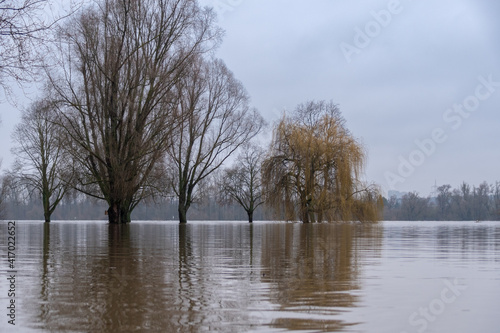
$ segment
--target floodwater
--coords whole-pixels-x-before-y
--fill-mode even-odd
[[[376,224],[314,224],[257,222],[252,225],[240,222],[195,222],[185,225],[169,222],[134,222],[127,226],[115,226],[102,222],[55,222],[49,223],[21,221],[15,223],[15,261],[8,262],[8,222],[0,222],[0,275],[0,332],[127,332],[142,331],[179,332],[407,332],[500,332],[500,222],[383,222]],[[13,327],[8,308],[13,300],[15,305]],[[13,287],[15,296],[9,295]]]

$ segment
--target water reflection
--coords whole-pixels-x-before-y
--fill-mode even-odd
[[[418,295],[408,296],[409,290],[405,282],[399,287],[393,284],[399,281],[415,281],[417,277],[409,275],[401,267],[420,269],[423,283],[436,274],[440,279],[453,262],[458,267],[484,261],[481,270],[498,271],[499,259],[495,254],[500,250],[500,229],[489,225],[468,226],[451,224],[395,224],[361,225],[357,224],[201,223],[182,225],[166,223],[138,223],[121,226],[92,222],[43,224],[19,223],[18,269],[22,276],[18,283],[20,308],[18,323],[23,327],[46,331],[97,331],[101,332],[138,331],[188,332],[211,331],[225,332],[303,330],[312,331],[341,331],[358,330],[380,317],[372,305],[380,303],[380,309],[390,308],[393,313],[399,308],[404,309],[399,317],[403,330],[407,326],[405,322],[415,306],[406,304],[408,299],[418,299]],[[429,266],[429,260],[438,260],[444,269],[436,272],[421,270]],[[432,297],[425,296],[420,301],[426,305]],[[0,300],[4,305],[7,296],[2,293]],[[393,299],[384,300],[384,295],[393,295]],[[376,296],[382,289],[385,294]],[[0,323],[0,330],[7,327]],[[5,249],[5,240],[0,243]]]
[[[373,235],[363,236],[372,232],[373,227],[345,225],[259,224],[234,223],[181,225],[164,223],[148,223],[119,226],[97,223],[77,223],[19,223],[18,233],[24,235],[25,240],[19,248],[20,269],[23,273],[22,287],[24,291],[21,302],[24,314],[19,320],[21,325],[46,331],[68,331],[75,330],[108,332],[148,330],[195,332],[202,330],[213,330],[229,332],[276,328],[297,329],[339,329],[349,324],[337,318],[342,309],[356,306],[357,297],[350,292],[359,288],[359,246],[362,239],[374,239]]]
[[[271,290],[270,297],[274,303],[279,305],[279,310],[287,312],[286,317],[279,318],[272,322],[272,326],[289,329],[323,329],[331,331],[340,329],[347,324],[340,320],[338,314],[348,308],[356,306],[357,298],[351,291],[359,289],[357,257],[357,249],[354,245],[355,226],[346,224],[339,225],[317,224],[296,224],[282,230],[267,226],[269,230],[263,236],[262,264],[266,272],[262,280],[266,282],[273,283],[275,287]],[[359,230],[369,233],[372,229],[368,225]]]

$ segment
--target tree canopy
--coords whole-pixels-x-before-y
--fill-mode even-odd
[[[249,222],[253,223],[253,215],[255,210],[264,203],[264,197],[262,188],[261,169],[262,160],[264,152],[261,147],[254,144],[245,144],[241,152],[238,156],[233,166],[225,169],[222,174],[220,182],[219,196],[219,201],[224,204],[235,202],[239,204],[247,213]]]
[[[263,164],[263,181],[268,203],[289,221],[298,218],[304,222],[347,220],[377,220],[379,211],[378,203],[379,197],[376,189],[363,183],[360,178],[365,156],[363,147],[346,128],[345,121],[336,105],[331,102],[322,101],[318,102],[311,101],[298,106],[292,115],[284,115],[275,127],[269,154]]]
[[[130,223],[130,213],[139,202],[154,192],[162,168],[161,164],[178,117],[175,86],[188,71],[189,66],[197,57],[210,51],[219,43],[221,32],[214,24],[215,17],[211,9],[199,7],[196,0],[154,0],[136,1],[102,0],[88,6],[62,28],[58,35],[58,65],[50,74],[50,80],[64,120],[61,124],[70,142],[67,149],[79,166],[78,189],[88,194],[105,200],[108,204],[109,223]]]
[[[236,149],[259,133],[264,123],[263,119],[260,114],[249,106],[249,98],[243,86],[221,60],[217,59],[204,60],[200,58],[193,62],[189,74],[179,81],[176,86],[178,95],[177,106],[179,113],[179,124],[173,132],[167,151],[167,165],[172,183],[171,187],[179,201],[179,221],[184,224],[187,220],[187,212],[194,199],[195,188],[221,166]]]
[[[35,193],[41,195],[43,207],[45,222],[50,222],[52,214],[68,189],[72,178],[72,166],[70,160],[65,156],[59,128],[56,124],[54,105],[46,99],[42,99],[33,103],[27,110],[23,111],[21,121],[16,127],[12,135],[15,145],[12,150],[16,158],[14,169],[14,177],[18,186],[24,186],[30,194]]]

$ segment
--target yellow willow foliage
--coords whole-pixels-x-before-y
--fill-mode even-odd
[[[376,221],[380,218],[379,196],[376,189],[363,185],[359,180],[365,160],[365,154],[363,148],[345,127],[345,122],[338,109],[333,103],[319,102],[309,102],[298,107],[293,117],[283,116],[275,128],[269,154],[263,164],[262,171],[267,202],[282,219],[291,220],[298,218],[304,222],[351,220]]]

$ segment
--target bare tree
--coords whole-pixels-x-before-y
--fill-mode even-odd
[[[462,220],[473,220],[473,211],[472,202],[473,194],[472,196],[470,185],[465,182],[462,182],[458,189],[454,189],[452,192],[452,210],[457,219]]]
[[[421,197],[417,192],[410,192],[405,194],[404,194],[401,200],[401,205],[400,212],[403,219],[410,221],[421,220],[425,219],[427,213],[429,208],[429,198],[425,198]]]
[[[140,201],[156,191],[163,169],[161,164],[174,127],[173,121],[177,116],[174,87],[184,75],[193,58],[212,50],[220,41],[221,31],[214,26],[215,15],[209,8],[201,9],[195,0],[102,0],[87,8],[60,30],[58,49],[62,75],[51,74],[51,81],[58,97],[62,103],[61,112],[71,154],[80,166],[81,173],[78,179],[78,190],[105,201],[109,204],[108,217],[110,223],[126,223],[131,221],[130,214]]]
[[[396,220],[399,214],[400,204],[400,199],[397,198],[397,196],[393,195],[390,198],[386,200],[386,204],[384,206],[384,219],[387,220]]]
[[[33,103],[29,109],[22,112],[21,122],[15,127],[12,137],[16,145],[11,151],[16,157],[14,169],[18,183],[28,189],[28,193],[35,193],[41,196],[43,206],[45,222],[50,222],[51,216],[67,190],[71,179],[71,166],[67,157],[63,153],[62,143],[55,120],[55,113],[54,106],[49,100],[40,100]]]
[[[258,134],[264,124],[263,119],[258,112],[249,108],[249,99],[241,83],[235,79],[233,75],[221,60],[213,60],[209,61],[199,58],[192,64],[190,74],[178,82],[177,89],[181,123],[176,130],[169,145],[167,164],[170,166],[169,171],[173,189],[179,201],[178,211],[180,223],[187,223],[187,212],[195,197],[196,186],[220,167],[237,148]]]
[[[263,181],[267,198],[266,202],[287,220],[301,219],[304,223],[327,220],[331,221],[342,220],[378,220],[379,200],[376,188],[364,184],[359,178],[364,161],[364,152],[362,147],[346,128],[344,119],[336,105],[330,102],[319,101],[299,105],[292,116],[284,116],[276,126],[269,153],[263,164]]]
[[[221,179],[220,192],[219,196],[222,203],[229,203],[236,202],[243,207],[247,214],[250,223],[253,223],[253,214],[255,210],[264,203],[264,199],[262,190],[261,175],[261,168],[264,152],[262,148],[253,144],[247,144],[242,147],[242,151],[236,160],[233,167],[228,168],[223,171]]]
[[[491,190],[489,185],[485,182],[483,182],[477,187],[474,186],[473,190],[472,207],[473,219],[478,220],[483,220],[487,219],[490,211],[490,194]]]
[[[441,220],[446,220],[450,218],[450,216],[451,210],[450,212],[452,198],[451,185],[447,184],[440,186],[437,188],[438,194],[436,198],[437,205],[438,211],[438,218]]]
[[[0,176],[0,220],[6,218],[8,211],[9,216],[15,213],[16,209],[24,205],[28,200],[27,194],[25,188],[21,188],[16,185],[16,180],[11,172],[6,171],[3,175]]]

